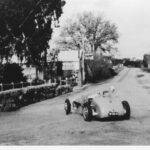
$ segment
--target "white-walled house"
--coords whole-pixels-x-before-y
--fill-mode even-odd
[[[69,75],[73,72],[78,72],[79,70],[79,65],[78,50],[68,50],[64,51],[60,51],[58,55],[58,61],[61,61],[63,65],[62,67],[64,74],[64,76],[68,76]],[[31,66],[29,67],[28,67],[25,65],[23,65],[23,72],[26,77],[27,75],[28,81],[31,81],[36,78],[36,68]],[[38,72],[38,78],[43,80],[44,78],[44,71],[40,71],[42,72]]]
[[[60,51],[58,55],[58,61],[61,61],[63,64],[63,68],[62,68],[65,74],[66,73],[67,75],[67,72],[78,72],[79,70],[79,63],[78,50],[68,50],[64,51]]]
[[[27,81],[30,82],[36,78],[36,68],[31,66],[27,67],[29,66],[23,65],[23,74],[27,77]],[[38,71],[38,78],[42,80],[44,79],[44,75],[43,71]]]

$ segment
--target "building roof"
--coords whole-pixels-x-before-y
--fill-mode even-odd
[[[76,50],[69,50],[67,51],[60,51],[58,55],[58,60],[61,61],[79,61],[78,56],[78,51]]]

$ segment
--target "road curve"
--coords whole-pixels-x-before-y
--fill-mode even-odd
[[[15,112],[7,113],[0,113],[0,144],[3,145],[150,145],[150,106],[149,91],[142,86],[137,77],[137,75],[143,73],[140,69],[125,68],[119,75],[103,83],[92,84],[88,86],[84,89],[79,89],[72,93],[61,96],[25,107]],[[85,122],[81,115],[73,114],[66,116],[63,108],[63,104],[66,97],[79,97],[83,95],[90,94],[103,90],[109,87],[110,85],[114,85],[116,89],[122,100],[127,99],[129,102],[132,110],[131,115],[131,120],[102,121],[94,120],[91,122]]]

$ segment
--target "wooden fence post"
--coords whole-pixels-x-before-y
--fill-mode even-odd
[[[66,76],[66,86],[68,83],[68,78]]]
[[[23,82],[21,80],[20,84],[21,82],[21,88],[23,88]]]
[[[52,83],[50,78],[49,80],[49,84],[51,84]]]
[[[0,87],[1,85],[1,91],[3,91],[3,84],[1,82]]]
[[[12,81],[11,85],[12,83],[12,89],[14,89],[14,83]]]

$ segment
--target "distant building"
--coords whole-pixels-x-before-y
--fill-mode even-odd
[[[30,82],[32,82],[36,77],[36,68],[31,66],[27,67],[29,66],[24,65],[22,66],[23,70],[23,74],[27,77],[27,81]],[[42,80],[44,79],[44,75],[43,71],[39,71],[39,69],[37,73],[38,73],[38,78]]]
[[[62,67],[64,74],[64,76],[68,76],[73,72],[78,72],[79,70],[79,63],[78,50],[68,50],[64,51],[60,51],[58,55],[58,61],[61,61],[63,63],[63,67]]]
[[[66,77],[71,76],[72,73],[78,73],[79,71],[79,51],[77,50],[63,50],[58,53],[57,60],[54,61],[58,62],[56,61],[62,62],[62,64],[63,76]],[[36,78],[36,68],[34,67],[27,67],[25,64],[23,67],[24,70],[23,71],[24,75],[26,75],[28,79],[28,81],[31,81]],[[110,53],[106,51],[107,52],[103,52],[102,50],[97,50],[96,55],[96,57],[102,57],[106,61],[111,64],[112,64],[112,60],[111,62],[112,57]],[[85,60],[93,60],[95,56],[94,57],[93,53],[86,53],[85,56]],[[43,80],[44,78],[44,70],[40,70],[42,71],[38,71],[38,78]],[[48,56],[48,59],[47,59],[50,66],[51,66],[50,63],[54,63],[55,62],[50,62],[50,58]],[[51,74],[50,72],[49,74]]]

